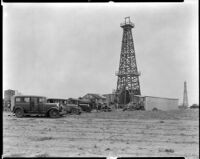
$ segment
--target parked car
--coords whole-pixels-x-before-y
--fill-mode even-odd
[[[62,107],[59,103],[47,103],[46,97],[42,96],[22,95],[18,96],[13,96],[11,100],[11,110],[16,116],[20,118],[27,115],[43,115],[48,116],[52,118],[56,118],[66,113]]]
[[[86,112],[91,112],[92,111],[92,107],[91,103],[88,103],[83,101],[79,101],[79,104],[78,104],[81,109]]]
[[[49,103],[59,103],[63,108],[66,112],[66,114],[74,114],[78,115],[81,114],[81,109],[82,108],[78,107],[78,105],[71,103],[66,99],[52,98],[48,98],[47,101]]]

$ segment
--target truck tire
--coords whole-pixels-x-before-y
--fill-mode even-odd
[[[72,109],[71,112],[71,114],[75,114],[78,115],[79,114],[79,110],[75,109]]]
[[[19,118],[22,118],[24,116],[24,112],[23,109],[19,108],[18,107],[15,111],[15,116]]]
[[[51,109],[49,112],[49,117],[52,118],[58,118],[59,117],[59,113],[58,110],[54,109]]]

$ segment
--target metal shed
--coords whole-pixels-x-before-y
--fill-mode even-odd
[[[153,110],[151,109],[156,108],[160,110],[177,110],[178,108],[178,98],[166,98],[162,97],[146,96],[142,96],[136,95],[133,97],[133,101],[134,100],[138,101],[139,100],[144,102],[145,110]]]

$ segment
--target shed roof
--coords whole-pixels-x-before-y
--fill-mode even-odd
[[[178,100],[178,98],[175,98],[163,97],[149,96],[135,95],[134,96],[138,97],[142,97],[146,98],[147,97],[154,98],[158,98],[167,99],[174,100]]]
[[[38,97],[47,98],[44,96],[32,95],[15,95],[12,97]]]
[[[85,95],[90,95],[95,98],[98,99],[105,99],[107,98],[101,95],[92,93],[88,93],[88,94]]]
[[[178,100],[178,98],[173,98],[165,97],[161,97],[149,96],[143,96],[145,97],[158,98],[167,99],[174,100]]]

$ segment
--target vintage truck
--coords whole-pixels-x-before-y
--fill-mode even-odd
[[[91,112],[92,110],[92,103],[89,101],[88,101],[81,99],[72,98],[68,98],[68,102],[71,104],[76,105],[80,108],[81,108],[82,111],[87,112]]]
[[[82,112],[80,107],[77,105],[72,103],[68,100],[67,99],[55,98],[48,98],[47,101],[47,103],[59,103],[63,108],[66,112],[68,114],[74,114],[78,115],[82,113],[80,112]]]
[[[27,115],[43,115],[48,116],[52,118],[56,118],[60,116],[61,115],[66,114],[66,112],[63,108],[59,103],[47,103],[47,101],[46,97],[42,96],[24,95],[16,95],[18,96],[13,96],[11,99],[11,110],[16,116],[20,118]]]

